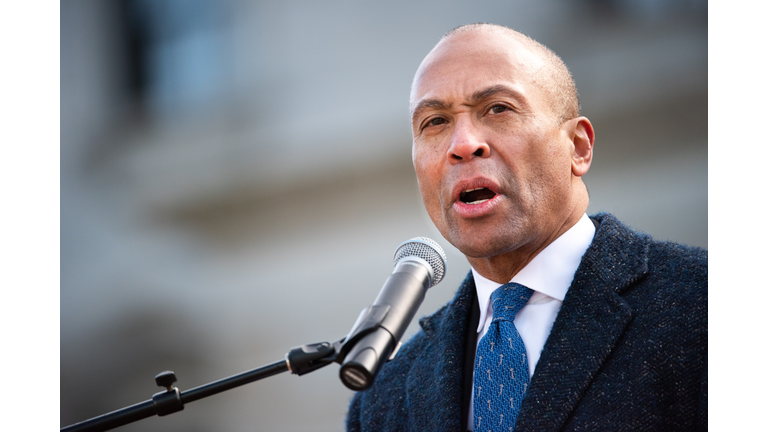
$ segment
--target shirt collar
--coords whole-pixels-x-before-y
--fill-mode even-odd
[[[588,216],[584,214],[576,224],[550,244],[538,254],[519,272],[509,282],[516,282],[534,290],[534,297],[538,293],[558,300],[562,302],[577,270],[582,257],[590,245],[594,236],[595,228]],[[478,332],[481,331],[487,316],[490,297],[494,290],[503,285],[483,277],[472,267],[480,311],[480,318]]]

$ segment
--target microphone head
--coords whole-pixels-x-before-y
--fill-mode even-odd
[[[447,258],[444,252],[440,245],[431,239],[424,237],[417,237],[402,243],[396,250],[394,256],[394,264],[396,265],[402,258],[413,256],[423,259],[431,267],[434,277],[430,287],[439,283],[445,275]]]

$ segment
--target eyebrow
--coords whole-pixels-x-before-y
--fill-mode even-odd
[[[523,94],[512,88],[502,84],[496,84],[485,89],[479,90],[473,93],[469,100],[470,104],[476,104],[483,100],[499,94],[506,95],[517,100],[523,105],[527,105],[527,101]],[[426,99],[419,102],[412,112],[412,121],[416,119],[423,111],[434,108],[439,109],[449,108],[452,105],[438,99]]]
[[[514,89],[502,84],[497,84],[476,92],[471,96],[470,100],[473,104],[498,94],[503,94],[511,97],[525,103],[526,100],[522,93]]]

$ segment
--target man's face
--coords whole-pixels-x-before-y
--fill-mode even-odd
[[[513,38],[497,34],[482,32],[455,35],[445,40],[427,56],[416,75],[411,97],[413,145],[413,161],[425,207],[441,234],[468,257],[485,258],[516,250],[536,250],[552,241],[573,210],[572,195],[573,179],[571,165],[573,147],[568,135],[560,126],[543,89],[534,84],[532,75],[544,62]]]

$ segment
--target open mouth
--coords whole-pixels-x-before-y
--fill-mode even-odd
[[[472,205],[475,204],[479,204],[489,200],[493,198],[497,194],[487,188],[477,188],[475,189],[467,190],[460,192],[459,200],[464,203]]]

